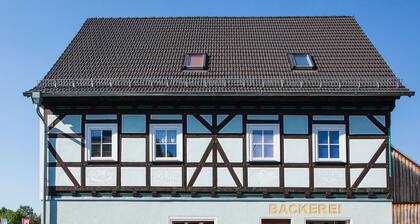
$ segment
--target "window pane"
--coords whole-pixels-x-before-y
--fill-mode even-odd
[[[176,144],[168,144],[167,147],[167,157],[176,157]]]
[[[167,142],[170,143],[176,143],[176,136],[177,134],[175,130],[171,130],[167,131]]]
[[[103,130],[102,133],[103,134],[102,138],[102,142],[105,143],[112,143],[112,131],[110,130]]]
[[[293,55],[295,66],[300,67],[312,67],[311,63],[310,63],[308,55],[304,54],[299,54],[301,55]]]
[[[255,129],[252,133],[252,143],[262,143],[262,131],[256,130]]]
[[[330,144],[339,144],[339,131],[331,131],[329,132],[330,134]]]
[[[339,152],[339,146],[337,145],[331,145],[330,148],[330,158],[338,158],[340,157]]]
[[[100,157],[101,155],[100,148],[100,144],[92,144],[91,147],[91,157]]]
[[[204,66],[204,62],[203,58],[204,60],[204,55],[189,55],[189,61],[188,66],[191,67],[202,67]]]
[[[272,158],[273,156],[273,145],[269,144],[267,145],[266,143],[264,146],[264,157],[268,158]]]
[[[91,130],[91,143],[101,143],[101,131],[99,130]]]
[[[162,144],[156,144],[156,157],[165,157],[166,153],[165,154],[166,148],[166,146]]]
[[[319,145],[318,148],[318,157],[321,158],[328,158],[328,146],[326,145]]]
[[[318,144],[328,144],[328,131],[319,131],[318,134]]]
[[[155,138],[156,143],[165,143],[166,141],[165,135],[165,131],[163,130],[158,130],[155,132],[155,136],[156,140]]]
[[[112,144],[103,144],[102,147],[102,157],[112,157]]]
[[[273,143],[273,138],[274,134],[273,131],[269,130],[265,130],[267,131],[264,131],[264,143]]]
[[[253,157],[262,157],[262,145],[258,145],[254,144],[253,147],[252,153]]]

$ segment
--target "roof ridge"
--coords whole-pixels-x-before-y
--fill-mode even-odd
[[[270,18],[353,18],[356,16],[350,15],[315,15],[311,16],[153,16],[147,17],[149,16],[143,17],[90,17],[85,20],[93,20],[112,19],[116,19],[114,20],[123,19],[178,19],[205,18],[226,19],[252,19],[261,18],[261,19],[265,18],[269,19]]]

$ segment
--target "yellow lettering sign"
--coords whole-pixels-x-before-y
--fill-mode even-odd
[[[341,214],[342,212],[342,206],[339,204],[320,204],[308,203],[304,203],[302,204],[269,204],[268,208],[269,210],[269,214],[272,215],[281,215],[279,214],[287,215],[310,214],[333,215]]]

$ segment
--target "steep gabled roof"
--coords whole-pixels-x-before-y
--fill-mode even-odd
[[[45,96],[155,95],[238,95],[321,96],[325,95],[350,96],[398,96],[415,94],[401,84],[365,35],[353,17],[343,16],[329,17],[184,17],[162,18],[100,18],[88,19],[74,39],[42,81],[24,95],[29,95],[31,91],[40,91]],[[186,71],[182,69],[184,56],[189,53],[205,53],[209,55],[208,71]],[[310,53],[318,69],[311,71],[296,71],[291,68],[289,55],[295,53]]]

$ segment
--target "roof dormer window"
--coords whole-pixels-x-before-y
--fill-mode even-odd
[[[199,70],[203,70],[207,69],[207,54],[199,53],[195,53],[193,54],[189,54],[185,55],[184,64],[184,69],[190,69],[194,70],[195,69]]]
[[[313,62],[312,57],[308,54],[291,54],[290,56],[290,60],[293,66],[293,69],[299,70],[300,69],[307,69],[305,70],[311,69],[315,69],[315,66]]]

